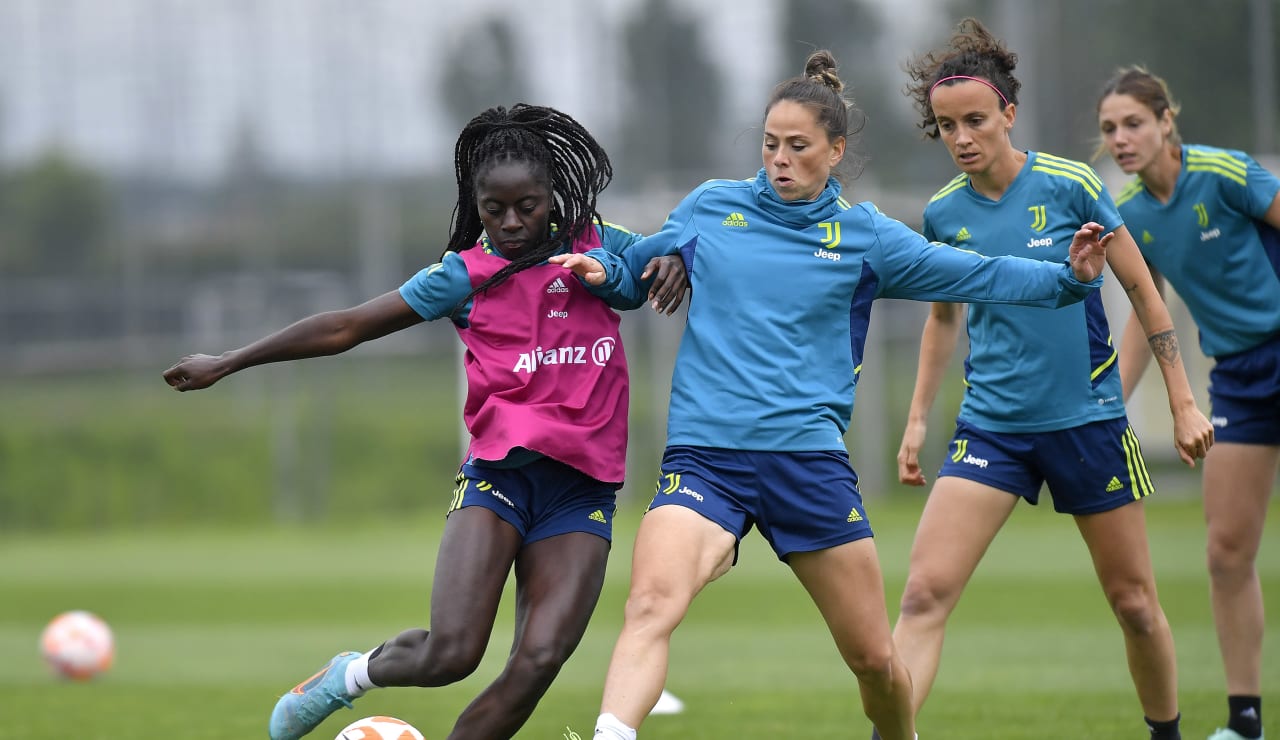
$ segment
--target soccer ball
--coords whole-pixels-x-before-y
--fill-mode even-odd
[[[424,740],[423,735],[416,729],[404,721],[388,716],[374,716],[361,719],[352,723],[338,733],[335,740]]]
[[[114,644],[112,632],[105,622],[91,612],[76,610],[59,614],[43,630],[40,640],[40,645],[43,656],[56,673],[63,677],[75,680],[87,680],[106,670],[111,666],[114,655]]]

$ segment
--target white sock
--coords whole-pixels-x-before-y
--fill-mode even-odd
[[[346,665],[345,682],[347,691],[353,698],[361,696],[370,689],[379,687],[369,679],[368,666],[371,651],[367,651]]]
[[[637,731],[625,724],[613,714],[609,713],[599,715],[592,740],[636,740]]]

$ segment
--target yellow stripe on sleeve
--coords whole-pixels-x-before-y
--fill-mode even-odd
[[[1221,176],[1243,186],[1247,186],[1247,166],[1245,162],[1225,152],[1215,152],[1191,148],[1187,148],[1186,169],[1190,172],[1204,172]]]
[[[1064,177],[1075,181],[1082,185],[1094,200],[1098,199],[1100,195],[1101,189],[1100,185],[1096,184],[1090,179],[1076,172],[1046,165],[1034,165],[1033,171],[1041,172],[1046,174]]]
[[[1084,163],[1047,154],[1037,151],[1037,160],[1043,162],[1048,166],[1052,166],[1077,173],[1095,185],[1097,189],[1102,189],[1102,182],[1093,169]]]
[[[1242,176],[1247,173],[1247,165],[1244,161],[1225,152],[1213,152],[1193,148],[1188,150],[1188,163],[1214,163],[1235,171]]]
[[[1117,207],[1135,197],[1142,192],[1144,187],[1141,181],[1135,178],[1131,181],[1120,191],[1115,200]]]
[[[965,186],[968,181],[968,174],[962,174],[957,176],[945,186],[931,197],[929,202],[931,203],[945,197],[951,193]]]

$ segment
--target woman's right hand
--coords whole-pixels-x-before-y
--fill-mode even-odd
[[[595,259],[578,253],[554,255],[548,258],[548,262],[560,265],[570,270],[587,284],[598,286],[604,283],[606,278],[606,272],[602,263]]]
[[[221,365],[222,357],[202,354],[195,354],[184,357],[163,373],[164,380],[177,391],[186,391],[204,389],[216,383],[224,374]]]
[[[899,479],[902,483],[913,486],[923,486],[928,483],[919,464],[919,453],[925,441],[927,425],[924,421],[908,421],[897,458]]]
[[[1091,282],[1101,275],[1106,265],[1107,252],[1106,247],[1114,236],[1115,231],[1102,236],[1103,226],[1095,222],[1089,222],[1082,225],[1073,237],[1069,250],[1069,262],[1077,280],[1086,283]]]

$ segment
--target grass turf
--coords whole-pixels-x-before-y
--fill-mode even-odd
[[[315,527],[162,531],[154,528],[105,536],[9,534],[0,543],[0,704],[7,709],[0,739],[261,738],[274,699],[340,649],[366,649],[403,628],[423,624],[442,516],[432,515],[347,531]],[[919,724],[925,738],[1138,738],[1146,735],[1124,661],[1122,641],[1072,522],[1044,508],[1020,507],[984,560],[952,620],[939,677]],[[745,541],[739,566],[703,593],[675,637],[669,687],[687,703],[684,714],[651,718],[642,729],[645,739],[861,738],[870,735],[852,676],[843,668],[817,612],[789,572],[754,533]],[[1184,738],[1202,738],[1224,720],[1225,702],[1202,560],[1204,536],[1198,501],[1169,498],[1148,505],[1148,520],[1161,596],[1177,640]],[[601,680],[621,617],[637,510],[619,512],[609,581],[586,638],[519,737],[557,740],[574,734],[589,738],[598,706]],[[327,739],[360,715],[388,713],[414,723],[431,740],[445,737],[457,712],[498,672],[507,649],[512,620],[507,599],[486,660],[474,676],[449,688],[379,690],[331,718],[312,736]],[[99,680],[79,685],[53,679],[39,658],[36,641],[46,620],[71,607],[93,610],[111,622],[117,638],[117,665]],[[905,575],[906,555],[923,497],[896,496],[869,502],[893,614]],[[1272,547],[1280,527],[1272,517],[1259,564],[1272,615],[1280,614],[1280,554]],[[1280,652],[1272,639],[1264,657],[1264,688],[1280,687]],[[1273,692],[1263,697],[1268,732],[1280,735]],[[1274,633],[1280,620],[1271,615],[1267,632]]]

